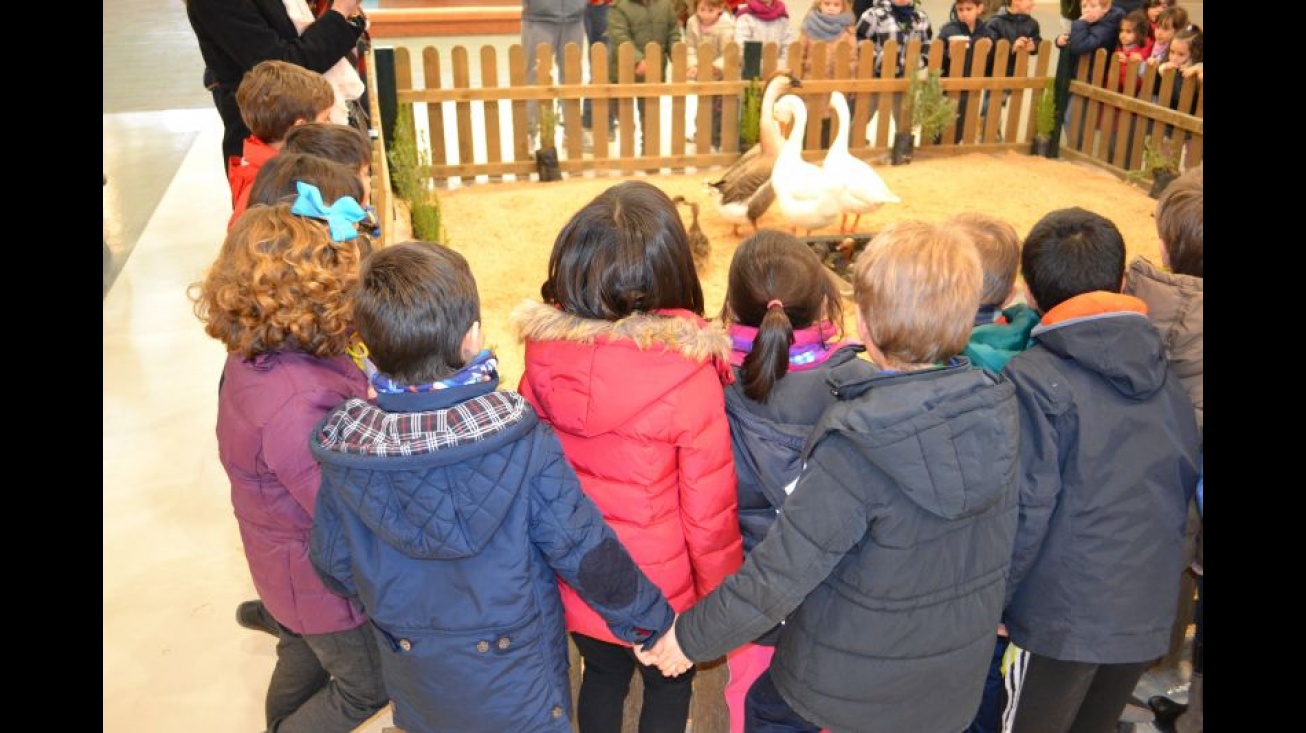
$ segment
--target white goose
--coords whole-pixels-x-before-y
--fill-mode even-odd
[[[792,126],[774,164],[771,180],[780,214],[789,222],[794,233],[801,227],[808,232],[831,225],[840,213],[839,197],[842,187],[832,181],[822,167],[804,160],[801,151],[807,120],[806,103],[800,98],[789,93],[778,100],[774,112],[774,117],[782,122],[792,120]]]
[[[756,231],[758,220],[774,202],[774,192],[768,183],[776,156],[785,138],[773,117],[774,101],[791,89],[801,86],[801,82],[787,70],[782,69],[775,72],[766,82],[761,103],[758,141],[725,170],[717,180],[706,182],[715,192],[717,209],[723,218],[732,223],[734,236],[739,236],[739,224],[750,223]]]
[[[838,122],[838,130],[823,162],[823,169],[829,178],[840,186],[839,205],[841,210],[839,233],[854,232],[862,215],[872,213],[886,203],[901,203],[901,199],[893,193],[870,165],[850,153],[848,146],[850,114],[845,96],[839,90],[830,94],[830,106],[835,112]],[[845,228],[846,219],[849,214],[853,215],[852,223]]]

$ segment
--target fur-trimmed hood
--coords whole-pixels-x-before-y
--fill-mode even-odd
[[[731,341],[721,326],[685,310],[668,310],[633,315],[617,321],[582,318],[543,303],[527,300],[515,307],[510,316],[520,340],[526,343],[526,372],[522,379],[555,418],[560,429],[583,435],[599,434],[619,425],[704,368],[715,370],[724,384],[734,380],[728,362]],[[593,403],[602,403],[602,409],[589,410]]]

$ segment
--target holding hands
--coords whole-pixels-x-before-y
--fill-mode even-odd
[[[650,649],[644,649],[641,644],[634,646],[634,652],[638,661],[642,664],[649,666],[657,666],[663,675],[669,677],[676,677],[686,672],[693,666],[693,662],[684,655],[676,638],[674,621],[672,626],[662,638]]]

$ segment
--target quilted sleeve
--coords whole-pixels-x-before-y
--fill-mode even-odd
[[[325,586],[332,592],[345,597],[357,596],[358,589],[354,581],[350,548],[342,528],[340,511],[335,492],[329,489],[319,492],[310,539],[310,561]]]
[[[739,524],[735,469],[723,393],[718,380],[704,370],[700,378],[686,385],[677,415],[688,420],[678,446],[678,487],[681,524],[692,566],[696,596],[700,598],[711,592],[724,578],[737,570],[743,561],[742,541]]]
[[[552,428],[541,422],[537,441],[539,458],[530,495],[532,519],[530,525],[531,541],[543,554],[550,566],[603,618],[614,635],[633,644],[652,644],[673,624],[674,612],[659,588],[648,579],[602,516],[597,507],[582,490],[576,473],[563,455],[561,444]]]

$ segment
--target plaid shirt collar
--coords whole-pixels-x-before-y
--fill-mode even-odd
[[[383,457],[420,455],[489,439],[521,421],[529,408],[519,393],[492,390],[440,409],[415,412],[391,412],[358,398],[349,400],[331,415],[321,429],[319,439],[323,448],[342,453]]]

